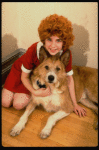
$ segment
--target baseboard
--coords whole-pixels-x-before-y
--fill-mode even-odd
[[[8,75],[12,66],[12,65],[15,61],[16,60],[23,55],[26,51],[25,49],[19,49],[9,55],[2,59],[2,74],[1,72],[2,76],[2,88]]]

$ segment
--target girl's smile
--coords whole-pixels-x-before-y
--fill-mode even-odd
[[[45,45],[44,45],[47,50],[51,55],[56,55],[61,49],[62,51],[63,42],[59,37],[55,36],[52,36],[48,38],[45,40]]]

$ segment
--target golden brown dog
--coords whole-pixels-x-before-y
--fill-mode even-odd
[[[73,106],[69,93],[67,85],[67,79],[64,64],[65,66],[68,64],[70,53],[69,49],[61,56],[60,57],[59,53],[55,56],[49,56],[48,52],[42,47],[40,51],[40,60],[41,64],[33,71],[33,75],[31,77],[31,81],[34,89],[36,90],[42,87],[45,88],[49,86],[51,91],[51,95],[46,97],[37,97],[33,95],[32,96],[31,101],[27,107],[25,112],[22,116],[19,121],[12,130],[11,129],[10,135],[15,136],[19,134],[20,134],[21,130],[24,128],[30,114],[34,111],[36,106],[41,104],[45,109],[46,111],[51,112],[51,111],[55,112],[54,114],[49,117],[45,127],[44,128],[41,132],[40,134],[41,138],[46,138],[50,135],[52,127],[54,126],[57,121],[67,116],[72,112],[73,112]],[[92,109],[97,113],[98,113],[98,109],[96,105],[94,105],[98,103],[97,95],[98,82],[98,78],[97,69],[95,69],[87,67],[83,67],[73,66],[73,70],[74,74],[73,75],[75,86],[75,90],[77,102],[80,102],[86,106]]]

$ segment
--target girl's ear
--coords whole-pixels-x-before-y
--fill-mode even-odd
[[[41,46],[39,56],[39,61],[41,64],[44,60],[45,59],[49,57],[50,55],[47,50],[46,50],[44,46]]]
[[[66,66],[68,65],[70,57],[70,51],[71,50],[67,49],[66,52],[63,53],[60,58],[63,64]]]

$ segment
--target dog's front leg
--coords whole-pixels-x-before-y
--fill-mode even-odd
[[[26,109],[24,113],[21,117],[19,121],[12,129],[10,133],[11,136],[15,136],[19,134],[20,134],[20,133],[25,126],[26,123],[28,119],[28,117],[32,112],[32,110],[33,112],[36,106],[36,104],[35,104],[31,101],[26,108]]]
[[[69,115],[71,113],[67,113],[63,111],[59,111],[49,117],[46,125],[41,132],[40,135],[41,138],[46,138],[50,135],[52,127],[54,126],[56,122],[65,117]]]

